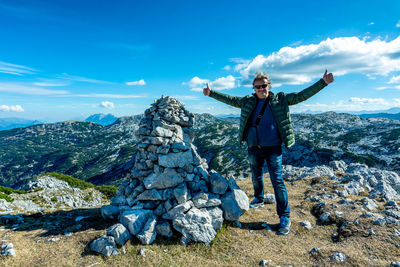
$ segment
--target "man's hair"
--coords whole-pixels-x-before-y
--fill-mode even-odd
[[[269,83],[270,85],[271,81],[267,73],[259,72],[257,72],[253,81],[253,86],[256,80],[265,80],[263,79],[267,80],[268,85]]]

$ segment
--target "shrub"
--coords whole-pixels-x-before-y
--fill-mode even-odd
[[[0,199],[4,199],[8,202],[12,202],[14,200],[8,195],[0,192]]]
[[[60,180],[67,182],[71,187],[78,188],[82,189],[82,190],[90,188],[94,188],[94,185],[91,183],[75,178],[71,176],[57,173],[53,172],[48,172],[50,173],[46,173],[43,175],[48,175]]]
[[[99,185],[101,186],[96,186],[96,189],[109,198],[114,197],[116,195],[117,187],[109,185]]]
[[[22,194],[26,194],[28,192],[24,190],[16,190],[9,187],[1,186],[0,187],[0,192],[5,194],[8,195],[12,193]]]
[[[58,201],[56,197],[52,197],[50,200],[53,202],[57,202]]]

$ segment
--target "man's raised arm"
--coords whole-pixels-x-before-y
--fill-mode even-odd
[[[290,105],[294,105],[306,100],[314,95],[324,88],[326,86],[334,81],[334,78],[332,73],[328,73],[327,68],[322,78],[314,84],[307,88],[301,91],[300,92],[287,94],[287,98],[289,106]]]
[[[203,88],[203,93],[205,96],[209,96],[219,101],[232,106],[234,107],[241,108],[242,100],[244,98],[240,97],[234,97],[226,94],[220,93],[210,89],[208,83],[207,83],[205,88]]]

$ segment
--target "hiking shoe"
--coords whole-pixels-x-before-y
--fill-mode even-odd
[[[280,218],[280,222],[279,227],[277,234],[280,235],[287,235],[290,231],[291,222],[289,217],[285,216],[281,216]]]
[[[255,198],[255,200],[254,198],[252,202],[251,200],[250,207],[251,208],[259,208],[264,207],[264,200],[262,199]]]

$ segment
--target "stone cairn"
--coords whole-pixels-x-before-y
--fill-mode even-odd
[[[221,228],[224,220],[235,221],[249,208],[249,200],[245,193],[238,187],[233,177],[226,179],[216,172],[212,170],[208,173],[206,160],[200,157],[192,143],[194,135],[194,116],[184,108],[183,104],[171,97],[161,97],[146,110],[142,119],[137,133],[140,141],[137,152],[134,167],[130,173],[129,178],[122,183],[110,205],[103,206],[101,210],[105,219],[119,219],[120,224],[107,232],[120,228],[132,236],[136,236],[142,244],[151,244],[157,236],[171,237],[178,231],[181,235],[181,243],[186,244],[191,241],[209,243],[215,238],[217,230]],[[118,239],[121,234],[114,234],[110,233],[101,240],[113,238]],[[126,237],[123,241],[118,243],[130,239]]]

